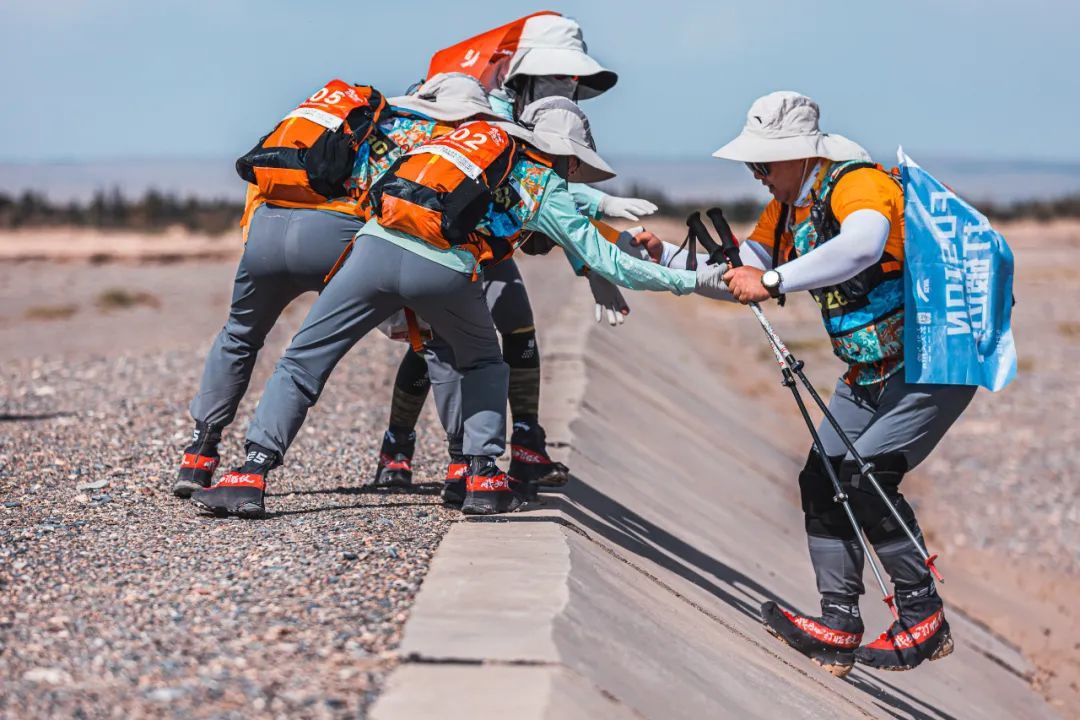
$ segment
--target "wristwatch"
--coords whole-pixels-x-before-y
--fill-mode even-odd
[[[761,283],[768,292],[771,297],[775,299],[781,296],[780,287],[782,278],[779,272],[774,269],[765,271],[761,277]]]

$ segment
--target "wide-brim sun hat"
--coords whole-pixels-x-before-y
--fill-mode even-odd
[[[411,95],[393,97],[388,100],[389,105],[418,113],[445,122],[455,122],[471,118],[496,118],[500,117],[491,109],[486,93],[477,79],[463,73],[440,73],[425,82]]]
[[[833,161],[870,161],[870,154],[858,144],[841,135],[822,133],[819,126],[820,111],[817,103],[807,96],[791,91],[778,91],[757,99],[750,108],[743,130],[736,138],[713,153],[714,157],[742,162],[771,162],[821,157]]]
[[[615,177],[615,172],[596,151],[587,117],[577,104],[568,99],[560,97],[551,97],[538,100],[526,106],[522,112],[520,125],[506,122],[495,123],[512,135],[524,140],[546,154],[561,156],[573,156],[579,160],[578,167],[569,174],[568,180],[585,183],[598,182]]]
[[[578,97],[583,100],[595,97],[612,88],[617,82],[618,77],[616,73],[605,68],[588,54],[581,27],[575,20],[558,15],[540,15],[526,19],[516,51],[509,64],[504,82],[508,82],[517,76],[567,75],[579,78]]]

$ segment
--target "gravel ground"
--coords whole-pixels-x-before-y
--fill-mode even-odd
[[[430,408],[423,421],[416,483],[428,483],[412,492],[364,492],[359,485],[371,475],[400,346],[377,341],[361,343],[338,369],[322,402],[312,413],[284,468],[272,475],[267,520],[215,520],[169,494],[175,466],[190,429],[185,403],[195,388],[202,361],[200,350],[136,353],[52,361],[20,359],[6,361],[0,371],[0,687],[0,717],[362,717],[392,666],[404,621],[436,547],[457,514],[442,507],[435,493],[444,455]],[[246,402],[222,450],[226,464],[240,459],[239,437],[252,406]],[[267,348],[252,388],[260,388],[280,346]]]

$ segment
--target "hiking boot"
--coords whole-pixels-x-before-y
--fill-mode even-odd
[[[511,460],[509,472],[512,477],[533,486],[562,487],[569,481],[569,470],[564,464],[552,460],[547,453],[545,432],[538,423],[526,421],[515,421],[511,438]]]
[[[238,469],[228,472],[215,484],[209,488],[195,491],[191,496],[192,502],[202,509],[220,517],[232,515],[244,518],[257,518],[265,515],[264,498],[266,486],[266,478],[270,470],[278,464],[275,453],[256,445],[249,445],[247,458],[243,466]]]
[[[761,607],[761,614],[768,632],[801,653],[807,656],[836,677],[845,677],[852,669],[855,659],[854,654],[861,641],[864,629],[856,600],[847,599],[841,600],[823,598],[821,602],[822,617],[810,617],[792,613],[779,607],[775,602],[767,601]]]
[[[470,469],[465,482],[466,492],[462,507],[462,513],[483,515],[513,512],[526,502],[527,494],[524,485],[499,469],[493,458],[478,456],[472,458]]]
[[[374,478],[371,483],[371,487],[410,487],[412,483],[412,475],[411,462],[415,447],[416,436],[414,431],[390,428],[385,432],[380,453],[379,461]]]
[[[216,469],[219,464],[218,444],[220,440],[220,430],[212,428],[205,423],[197,422],[190,445],[185,449],[177,478],[172,488],[175,496],[184,499],[189,498],[194,491],[209,487]]]
[[[461,506],[465,500],[466,492],[466,478],[470,467],[468,458],[464,456],[452,456],[441,491],[441,497],[444,503],[451,506]]]
[[[895,595],[900,617],[878,639],[856,650],[855,659],[861,664],[880,670],[901,671],[913,669],[926,660],[938,660],[952,653],[954,646],[949,625],[944,616],[942,603],[931,580],[920,586],[906,590],[897,590]]]

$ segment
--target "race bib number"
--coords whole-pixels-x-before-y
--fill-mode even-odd
[[[296,109],[287,115],[285,119],[304,118],[333,131],[341,126],[350,112],[356,108],[368,104],[368,98],[362,95],[351,85],[343,81],[335,79],[317,91]]]

